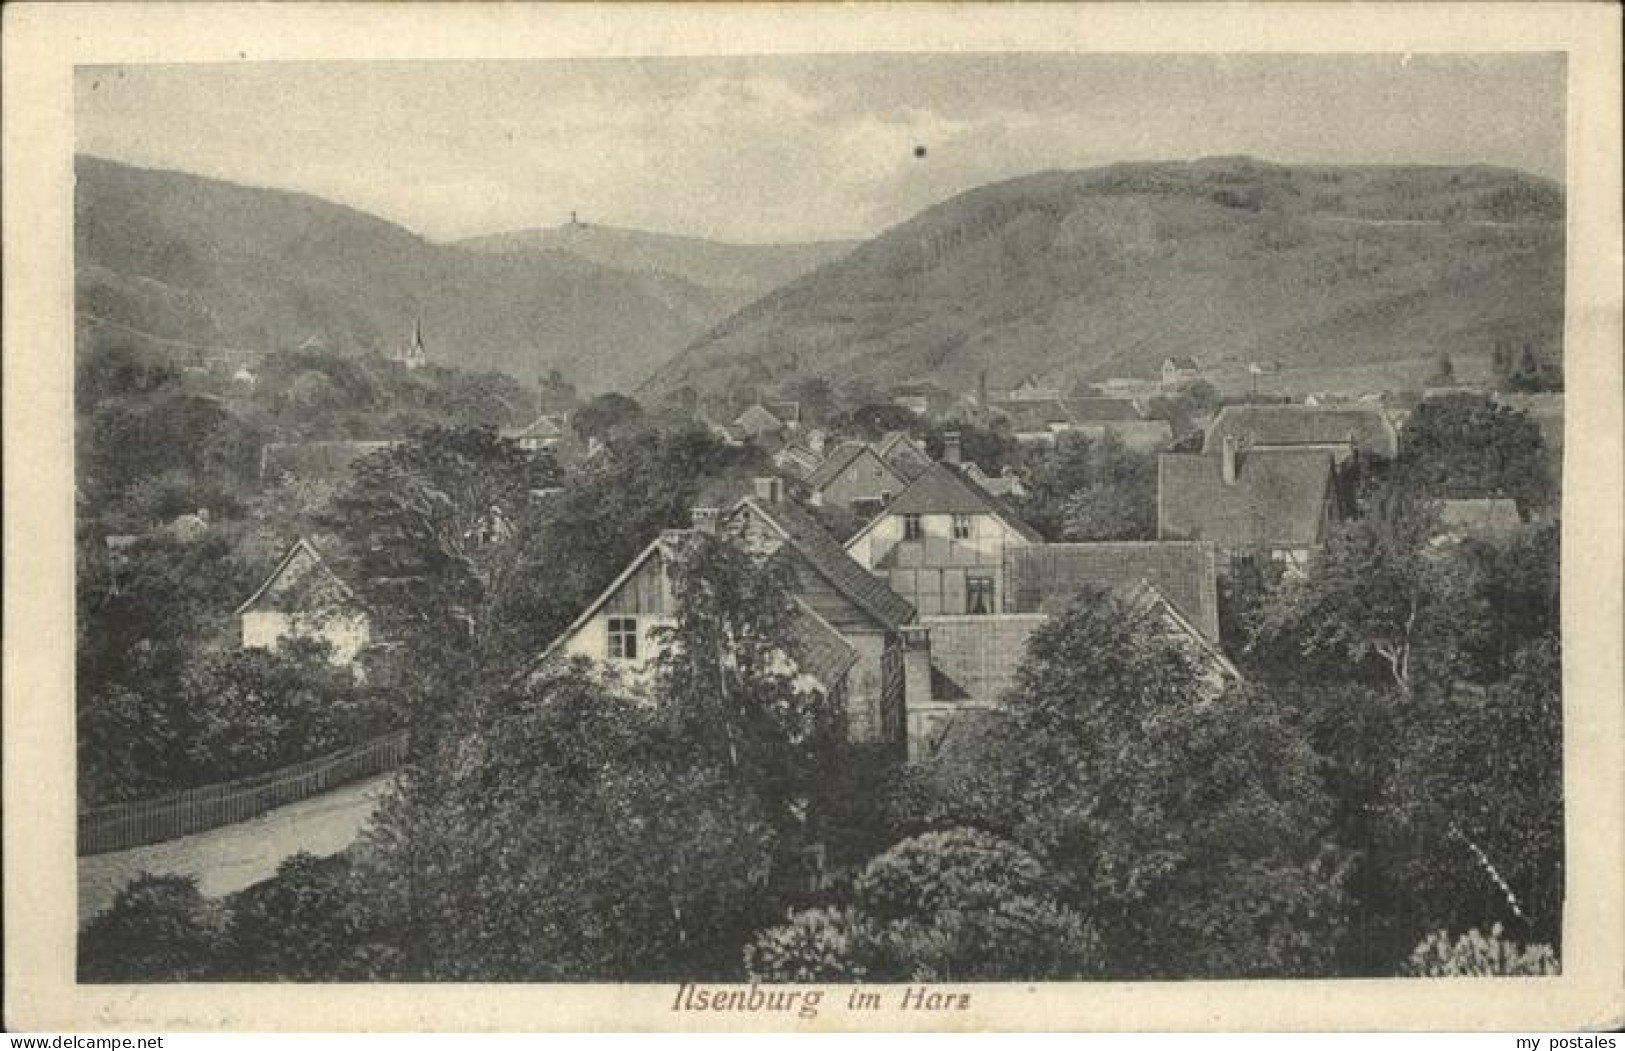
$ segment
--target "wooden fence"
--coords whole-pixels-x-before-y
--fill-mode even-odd
[[[302,801],[348,783],[385,772],[402,765],[407,755],[407,733],[402,731],[314,759],[247,778],[185,790],[169,796],[104,806],[79,813],[76,847],[80,856],[100,854],[156,843],[248,820],[275,808]]]

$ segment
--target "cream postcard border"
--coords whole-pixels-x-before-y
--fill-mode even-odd
[[[4,885],[6,1026],[7,1030],[696,1030],[700,1029],[1197,1030],[1531,1030],[1609,1028],[1625,1022],[1625,838],[1622,638],[1620,20],[1608,3],[1184,4],[1015,5],[953,4],[458,5],[444,4],[228,5],[204,4],[7,4],[3,24],[4,416]],[[72,70],[76,64],[213,61],[340,60],[1003,50],[1178,52],[1423,52],[1566,51],[1568,58],[1567,418],[1563,584],[1568,881],[1563,977],[1551,979],[1317,981],[975,985],[973,1010],[949,1015],[824,1011],[814,1023],[772,1016],[673,1014],[671,986],[401,985],[75,986],[75,878],[74,819],[72,361]]]

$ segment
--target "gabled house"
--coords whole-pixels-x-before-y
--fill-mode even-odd
[[[1166,387],[1194,381],[1201,377],[1201,369],[1196,358],[1188,356],[1168,356],[1163,360],[1160,371],[1161,383]]]
[[[793,442],[786,445],[772,456],[772,461],[776,467],[787,475],[799,481],[806,482],[823,462],[823,458],[798,442]]]
[[[933,462],[923,446],[905,431],[892,431],[885,434],[874,446],[876,452],[905,479],[911,481],[927,469]]]
[[[1041,382],[1036,376],[1026,376],[1018,385],[1002,394],[1001,400],[1014,402],[1055,401],[1062,397],[1063,393],[1058,387]]]
[[[1219,456],[1228,438],[1249,449],[1274,448],[1319,449],[1331,453],[1339,466],[1356,456],[1393,460],[1398,456],[1399,436],[1388,416],[1374,406],[1315,407],[1300,405],[1227,405],[1221,408],[1204,432],[1203,454]]]
[[[261,586],[235,610],[241,626],[241,647],[275,649],[284,638],[316,638],[329,642],[332,662],[341,665],[352,665],[371,640],[371,618],[350,587],[336,575],[307,540],[300,537]]]
[[[736,417],[730,426],[732,431],[748,440],[767,435],[776,435],[785,429],[785,422],[760,402],[748,407]]]
[[[1000,610],[1004,595],[1004,559],[1007,548],[1042,543],[1038,533],[948,466],[933,463],[845,545],[858,564],[880,577],[923,616],[952,615],[990,615]]]
[[[502,436],[515,441],[520,447],[528,451],[536,451],[553,448],[559,445],[566,436],[567,417],[553,414],[542,414],[528,426],[509,432],[505,432]]]
[[[696,520],[697,528],[714,529],[760,554],[785,554],[797,579],[793,594],[798,613],[786,657],[812,686],[842,701],[848,738],[855,743],[900,747],[904,742],[906,662],[916,665],[915,679],[923,683],[930,652],[916,644],[912,658],[906,658],[906,626],[915,620],[914,609],[851,560],[841,548],[805,511],[779,497],[775,488],[771,497],[749,496],[712,521]],[[581,656],[631,682],[647,682],[655,670],[660,643],[656,629],[676,623],[677,609],[669,568],[682,557],[689,531],[669,531],[651,543],[544,653],[543,661],[563,656]]]
[[[1056,543],[1014,548],[1007,553],[1008,588],[1003,609],[1006,614],[1056,614],[1064,611],[1079,593],[1090,587],[1123,595],[1147,583],[1205,638],[1217,644],[1220,637],[1217,591],[1217,550],[1209,542],[1116,541],[1112,542]]]
[[[843,442],[835,447],[828,456],[806,479],[811,501],[815,506],[848,508],[860,501],[888,502],[906,487],[908,481],[900,471],[877,452],[874,446],[860,442]]]
[[[1264,557],[1301,572],[1343,514],[1335,480],[1333,452],[1319,446],[1244,448],[1233,438],[1225,440],[1219,455],[1163,454],[1158,461],[1158,537],[1164,540],[1206,540],[1214,543],[1229,569],[1236,568]]]

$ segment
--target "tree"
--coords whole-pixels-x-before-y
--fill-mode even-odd
[[[224,919],[219,909],[202,898],[195,877],[142,873],[119,891],[111,906],[93,919],[80,936],[78,951],[78,977],[83,982],[127,982],[194,981],[208,976],[216,965]]]
[[[381,941],[375,915],[356,885],[347,853],[321,859],[302,851],[281,861],[273,878],[229,897],[229,922],[223,939],[229,953],[227,977],[287,981],[379,980],[395,976],[400,957],[399,947]]]
[[[1407,891],[1414,930],[1460,929],[1503,922],[1522,939],[1560,944],[1563,894],[1563,837],[1561,651],[1556,634],[1527,643],[1514,660],[1515,671],[1507,681],[1484,689],[1460,688],[1426,700],[1398,744],[1396,769],[1380,804],[1380,837]]]
[[[1079,435],[1062,434],[1053,448],[1039,455],[1031,465],[1027,495],[1017,505],[1024,518],[1048,538],[1059,540],[1101,540],[1148,539],[1155,534],[1156,465],[1153,458],[1129,450],[1113,434],[1097,440]]]
[[[1297,720],[1265,693],[1238,693],[1213,701],[1189,655],[1105,593],[1090,592],[1034,633],[1006,706],[1005,725],[984,729],[910,779],[902,820],[908,828],[971,823],[1027,847],[1054,873],[1062,903],[1089,917],[1100,937],[1102,972],[1117,977],[1296,975],[1327,972],[1343,935],[1345,862],[1327,836],[1332,808],[1316,777],[1316,758]]]
[[[619,430],[638,422],[644,415],[642,406],[631,397],[615,392],[610,392],[594,398],[576,412],[571,419],[571,426],[581,438],[607,438]]]
[[[821,689],[807,685],[794,663],[792,638],[799,615],[791,590],[795,582],[795,567],[782,554],[755,555],[731,539],[703,533],[693,536],[671,574],[677,613],[673,627],[661,630],[661,699],[692,739],[713,749],[714,762],[736,772],[768,805],[785,839],[793,841],[807,835],[801,819],[827,775],[828,762],[841,740],[844,714]]]
[[[417,670],[453,678],[474,661],[512,658],[513,636],[500,612],[512,591],[525,587],[534,567],[527,564],[522,537],[534,529],[537,513],[532,493],[557,482],[558,469],[549,456],[529,453],[488,428],[466,429],[433,428],[355,464],[351,483],[334,498],[330,526],[344,541],[343,574],[375,615],[374,629],[418,655]]]
[[[831,427],[839,432],[856,434],[869,441],[877,440],[892,431],[911,431],[919,426],[919,418],[906,408],[887,402],[867,402],[830,420]]]
[[[562,981],[727,978],[737,970],[740,948],[774,903],[767,885],[774,838],[766,811],[750,791],[706,759],[706,743],[683,736],[663,711],[611,694],[578,668],[513,686],[493,686],[460,734],[445,734],[406,776],[397,797],[387,802],[356,849],[362,892],[404,949],[402,976],[420,979]]]
[[[803,421],[810,424],[822,424],[835,414],[836,406],[834,389],[827,379],[817,376],[807,376],[794,381],[786,392],[788,396],[800,403]]]
[[[1310,564],[1307,575],[1284,582],[1265,609],[1255,629],[1255,646],[1279,647],[1287,640],[1306,658],[1338,653],[1357,667],[1377,661],[1403,696],[1411,697],[1421,675],[1436,681],[1448,680],[1459,667],[1464,649],[1482,622],[1477,580],[1461,562],[1431,545],[1437,522],[1427,506],[1400,489],[1390,489],[1367,516],[1341,525]]]
[[[1419,495],[1436,498],[1498,496],[1513,497],[1524,511],[1544,507],[1551,495],[1544,441],[1538,426],[1519,411],[1499,405],[1484,395],[1463,393],[1425,400],[1407,419],[1402,437],[1398,470],[1401,481]]]
[[[1096,965],[1094,937],[1084,917],[1054,900],[1052,884],[1038,859],[1021,847],[977,830],[955,829],[906,839],[870,861],[854,882],[852,907],[814,909],[792,915],[785,924],[760,932],[745,951],[746,971],[754,981],[882,981],[1029,980],[1077,978],[1092,974]]]

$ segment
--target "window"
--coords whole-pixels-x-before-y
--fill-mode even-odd
[[[903,540],[908,541],[917,541],[924,538],[922,516],[918,514],[906,514],[902,516],[903,522]]]
[[[608,658],[615,660],[635,660],[638,656],[638,628],[636,618],[626,617],[610,617],[608,621]]]
[[[966,598],[965,609],[967,615],[992,615],[994,611],[995,595],[995,581],[991,576],[971,574],[966,577]]]
[[[958,540],[966,540],[972,537],[972,520],[970,516],[955,514],[952,520],[952,538]]]

